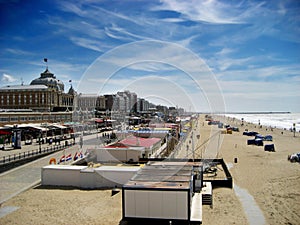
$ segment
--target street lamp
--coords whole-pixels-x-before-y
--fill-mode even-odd
[[[39,153],[41,153],[41,143],[42,131],[40,131],[39,138]]]

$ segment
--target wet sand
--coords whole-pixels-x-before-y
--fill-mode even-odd
[[[253,124],[246,124],[241,128],[241,121],[233,120],[221,116],[216,119],[240,128],[240,132],[233,132],[233,134],[221,134],[221,140],[217,135],[213,142],[219,141],[220,150],[214,152],[218,157],[223,158],[228,165],[234,180],[235,188],[231,189],[225,188],[218,188],[213,190],[213,207],[203,206],[203,224],[299,224],[300,218],[300,181],[300,164],[287,162],[287,155],[299,151],[300,137],[299,132],[294,138],[292,132],[275,129],[271,130],[265,127],[259,128]],[[81,190],[69,188],[63,189],[37,186],[24,192],[2,204],[1,209],[8,207],[20,207],[0,219],[0,224],[115,224],[119,224],[122,217],[122,199],[121,192],[111,197],[111,190]],[[263,146],[257,146],[247,145],[247,139],[253,138],[241,135],[244,129],[259,132],[263,135],[270,134],[274,137],[275,152],[265,152]],[[202,138],[194,145],[204,152],[209,145],[202,143],[209,138],[210,133],[217,131],[216,125],[211,126],[204,122],[204,115],[201,115],[198,124]],[[252,202],[244,202],[246,194],[252,198]],[[209,153],[197,152],[196,155],[209,155]],[[214,144],[207,148],[214,148]],[[233,161],[237,157],[237,164]],[[259,212],[254,209],[259,208]]]

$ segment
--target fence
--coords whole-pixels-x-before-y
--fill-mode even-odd
[[[10,155],[6,156],[3,156],[1,160],[0,161],[0,166],[4,166],[2,165],[13,163],[22,160],[28,160],[31,158],[36,158],[36,157],[45,155],[61,150],[71,145],[67,143],[64,143],[66,144],[50,146],[45,148],[37,149]]]

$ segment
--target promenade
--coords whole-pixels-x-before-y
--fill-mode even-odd
[[[21,166],[0,174],[0,205],[4,202],[24,191],[40,183],[41,179],[41,168],[49,164],[50,159],[53,158],[59,159],[63,155],[67,155],[72,154],[72,158],[76,152],[82,151],[84,153],[86,149],[95,146],[95,144],[101,144],[101,140],[96,133],[91,135],[85,136],[83,138],[83,146],[82,150],[78,144],[80,138],[76,138],[76,144],[63,150],[54,153]],[[33,150],[40,146],[34,144],[32,145],[28,145],[20,149],[8,151],[0,151],[1,156],[8,153],[12,154],[12,152],[16,153]],[[63,164],[69,164],[73,162],[73,160],[69,161],[61,163]],[[48,145],[49,144],[44,144],[43,147]]]

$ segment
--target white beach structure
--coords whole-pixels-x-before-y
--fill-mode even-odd
[[[127,182],[130,178],[134,176],[140,168],[139,166],[102,166],[95,168],[86,166],[64,165],[49,165],[42,168],[41,175],[41,184],[48,186],[64,186],[88,189],[111,188],[120,187]]]
[[[126,221],[141,221],[140,222],[152,220],[156,222],[165,221],[191,223],[196,223],[200,224],[202,221],[202,202],[201,193],[194,193],[196,181],[199,177],[195,176],[194,168],[199,167],[201,165],[196,163],[192,164],[185,162],[149,162],[137,172],[135,176],[123,186],[122,191],[123,220]]]

